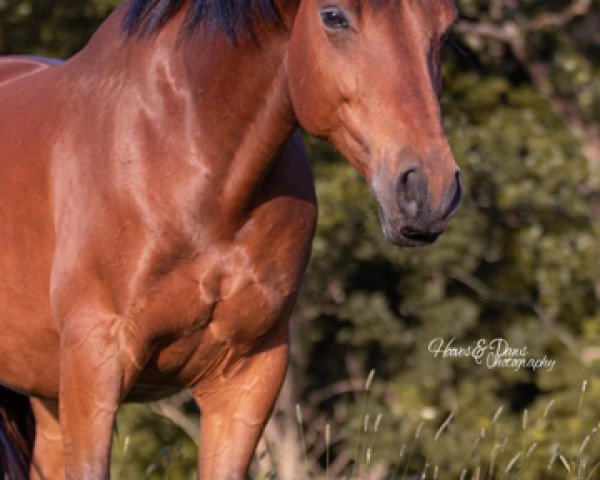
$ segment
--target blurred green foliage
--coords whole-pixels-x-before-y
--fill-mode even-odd
[[[445,50],[445,90],[441,99],[449,138],[461,170],[465,194],[461,208],[446,232],[434,246],[416,250],[397,250],[383,239],[370,189],[331,147],[308,137],[307,142],[316,173],[320,215],[311,264],[293,321],[301,324],[292,364],[298,398],[307,403],[311,394],[353,374],[348,371],[349,359],[363,366],[362,373],[376,367],[378,379],[368,408],[372,418],[382,411],[384,424],[374,440],[373,457],[392,466],[400,461],[401,444],[411,445],[409,471],[420,472],[425,461],[439,465],[444,478],[458,478],[462,469],[489,464],[494,446],[507,437],[506,449],[497,449],[497,463],[504,468],[516,452],[522,451],[521,465],[531,444],[537,443],[520,478],[565,478],[564,468],[546,469],[558,443],[566,461],[587,460],[590,465],[600,461],[599,443],[595,436],[582,454],[580,442],[600,420],[600,323],[598,282],[600,278],[599,167],[582,154],[582,141],[551,103],[558,98],[572,103],[586,122],[600,121],[600,7],[594,1],[587,14],[569,19],[564,25],[539,29],[527,36],[530,60],[546,65],[551,92],[540,92],[526,64],[506,45],[492,38],[455,36]],[[82,46],[102,18],[119,2],[112,0],[0,0],[0,52],[68,56]],[[193,477],[194,445],[182,432],[143,406],[131,406],[120,412],[113,464],[115,478],[179,478]],[[547,357],[557,361],[553,370],[485,368],[468,359],[436,359],[427,349],[436,336],[465,346],[482,339],[505,338],[513,347],[527,347],[529,357]],[[563,12],[571,2],[460,0],[463,17],[475,23],[538,18],[542,14]],[[342,409],[353,413],[343,428],[355,440],[361,413],[348,395],[338,395],[318,406],[332,417]],[[456,415],[436,442],[433,436],[450,411]],[[350,447],[346,443],[333,445],[334,454]],[[415,440],[415,428],[424,421],[423,434]],[[494,425],[492,417],[500,406],[505,410]],[[589,380],[581,402],[581,385]],[[552,400],[552,412],[543,415]]]
[[[82,47],[93,33],[101,20],[121,2],[117,0],[88,0],[84,1],[70,0],[55,1],[47,0],[0,0],[0,52],[4,53],[38,55],[65,58],[73,54]]]
[[[161,415],[154,413],[148,405],[127,404],[119,410],[113,442],[113,459],[111,463],[111,477],[115,480],[144,479],[152,479],[161,480],[167,478],[173,480],[195,478],[197,448],[196,443],[168,419]]]
[[[465,195],[462,207],[436,245],[419,250],[395,250],[385,243],[379,231],[376,209],[367,186],[326,147],[313,141],[311,148],[315,164],[321,216],[310,269],[299,311],[310,328],[302,328],[307,361],[303,366],[312,389],[324,388],[343,374],[342,359],[357,355],[365,366],[376,368],[381,380],[378,405],[372,405],[371,418],[380,410],[389,423],[374,451],[387,462],[398,459],[401,445],[411,443],[418,423],[425,421],[424,433],[415,448],[420,461],[411,467],[418,474],[425,460],[440,465],[445,478],[458,478],[463,468],[488,463],[495,442],[489,438],[492,417],[500,405],[505,408],[499,436],[509,441],[498,462],[506,466],[515,453],[536,443],[536,447],[521,478],[566,478],[564,467],[545,472],[556,443],[567,459],[578,458],[580,443],[600,419],[599,346],[598,280],[600,276],[600,225],[598,221],[599,166],[583,157],[580,140],[532,83],[526,67],[505,48],[494,48],[493,38],[464,43],[457,37],[445,52],[445,91],[441,100],[450,142],[462,170]],[[543,52],[534,50],[539,39],[532,38],[531,54],[546,58],[554,75],[548,79],[561,99],[582,103],[585,115],[598,118],[600,70],[599,39],[587,17],[572,20],[566,29],[543,32]],[[455,339],[456,345],[470,345],[479,339],[505,338],[513,347],[528,347],[528,357],[556,359],[556,366],[550,371],[489,369],[468,359],[437,359],[427,350],[431,339]],[[561,12],[568,2],[531,2],[519,2],[514,16],[536,16],[548,11]],[[490,2],[460,2],[464,16],[474,21],[489,21]],[[432,436],[449,412],[457,412],[446,434],[435,444]],[[580,385],[587,378],[591,383],[579,412]],[[476,458],[472,451],[482,429],[486,429],[487,442],[481,442]],[[600,460],[596,442],[587,461],[592,465]],[[549,401],[555,401],[555,414],[542,418]],[[524,408],[535,426],[522,429]],[[347,397],[343,397],[327,406],[332,414]],[[592,7],[589,14],[598,20],[598,11]]]

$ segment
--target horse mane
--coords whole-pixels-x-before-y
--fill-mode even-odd
[[[189,0],[183,28],[187,33],[192,32],[204,23],[214,29],[224,31],[230,39],[234,40],[239,36],[245,34],[252,34],[252,24],[255,17],[273,21],[280,20],[271,0]],[[184,7],[186,0],[131,0],[124,18],[123,27],[130,36],[137,34],[146,35],[159,31],[166,23]]]

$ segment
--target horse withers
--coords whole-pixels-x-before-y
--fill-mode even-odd
[[[371,184],[379,204],[382,227],[388,239],[399,246],[417,246],[436,240],[461,200],[458,172],[445,136],[437,98],[441,84],[439,53],[443,36],[458,14],[452,0],[214,0],[129,0],[106,20],[83,51],[63,63],[24,57],[0,59],[0,204],[2,208],[0,268],[0,385],[0,409],[4,420],[24,415],[6,388],[29,397],[37,427],[30,468],[24,441],[9,449],[6,439],[20,440],[6,420],[0,428],[4,474],[16,478],[29,468],[34,479],[107,479],[114,414],[123,401],[158,399],[189,387],[202,413],[198,473],[204,480],[242,479],[283,381],[288,359],[288,320],[308,258],[317,212],[312,175],[296,125],[334,144]]]

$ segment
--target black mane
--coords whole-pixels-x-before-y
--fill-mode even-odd
[[[276,21],[279,17],[270,0],[190,0],[184,24],[185,30],[189,32],[195,30],[200,24],[204,23],[213,28],[223,30],[229,38],[235,40],[240,35],[252,33],[252,21],[255,16],[265,19]],[[130,36],[137,33],[144,35],[158,31],[184,6],[184,0],[132,0],[124,19],[124,28]]]

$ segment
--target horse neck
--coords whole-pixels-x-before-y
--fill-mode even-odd
[[[222,37],[212,38],[201,32],[184,47],[184,57],[199,121],[207,126],[202,131],[202,144],[205,151],[210,151],[210,161],[222,174],[222,204],[232,207],[231,214],[236,210],[241,213],[266,174],[278,151],[296,127],[296,121],[289,96],[284,58],[287,45],[287,37],[274,31],[269,38],[263,31],[257,41],[246,39],[235,45]]]
[[[178,158],[169,159],[171,166],[177,161],[196,161],[202,164],[203,176],[219,182],[220,215],[242,215],[248,210],[254,193],[267,173],[278,151],[296,127],[296,121],[289,97],[284,61],[289,33],[286,29],[260,24],[255,38],[241,37],[235,44],[222,34],[201,26],[194,34],[181,37],[181,25],[184,16],[182,11],[154,36],[126,40],[121,30],[123,7],[114,13],[100,29],[80,57],[92,66],[94,80],[109,75],[120,77],[117,83],[126,84],[130,94],[143,101],[141,118],[146,121],[149,116],[157,119],[156,127],[165,137],[165,132],[178,143]],[[148,135],[147,142],[159,141]],[[162,147],[153,150],[164,152]]]

